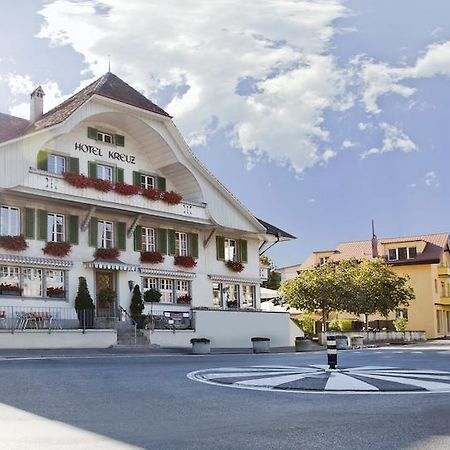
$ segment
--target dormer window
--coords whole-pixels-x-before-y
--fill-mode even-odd
[[[400,248],[389,249],[388,252],[388,260],[391,261],[413,259],[417,257],[417,248],[415,247],[398,247]]]
[[[113,142],[113,136],[110,134],[105,133],[97,130],[97,141],[104,142],[110,144],[114,143]]]
[[[319,265],[321,266],[328,262],[329,258],[329,256],[325,256],[327,257],[320,257],[319,260]]]

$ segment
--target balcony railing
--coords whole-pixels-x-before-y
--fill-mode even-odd
[[[75,202],[97,206],[107,206],[117,209],[123,209],[125,206],[128,211],[144,214],[156,214],[168,217],[182,217],[186,220],[193,222],[199,222],[210,223],[206,213],[206,204],[184,201],[176,205],[171,205],[159,200],[155,201],[147,198],[141,195],[135,195],[125,196],[114,191],[106,192],[102,192],[90,187],[86,188],[78,188],[67,183],[62,176],[53,174],[43,171],[30,168],[28,176],[25,181],[24,185],[16,187],[15,190],[32,194],[61,199],[65,199]]]

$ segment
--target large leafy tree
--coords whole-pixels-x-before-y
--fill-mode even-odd
[[[262,287],[269,289],[278,290],[280,286],[281,282],[281,273],[276,271],[274,267],[273,263],[265,254],[260,257],[260,263],[265,266],[268,266],[268,279],[262,283]]]

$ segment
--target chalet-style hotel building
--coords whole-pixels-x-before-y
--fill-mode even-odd
[[[195,158],[167,113],[113,74],[108,73],[47,113],[43,114],[44,91],[39,87],[32,93],[30,121],[0,113],[0,306],[74,308],[79,276],[85,277],[94,300],[101,288],[110,287],[117,293],[117,305],[129,309],[132,287],[138,283],[144,291],[153,287],[162,293],[161,303],[153,305],[153,312],[160,315],[165,311],[197,312],[195,328],[182,334],[154,334],[153,343],[184,345],[193,336],[209,337],[216,346],[248,346],[248,337],[262,335],[272,338],[274,345],[289,345],[289,315],[260,312],[260,249],[278,240],[292,237],[256,218],[225,189]]]

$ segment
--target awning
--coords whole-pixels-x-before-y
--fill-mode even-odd
[[[71,268],[73,265],[73,261],[69,260],[49,258],[39,257],[33,257],[16,255],[0,254],[0,262],[3,263],[19,264],[21,265],[32,266],[64,268]]]
[[[161,269],[157,269],[146,267],[140,267],[140,273],[154,276],[175,278],[180,279],[191,279],[195,278],[196,274],[192,272],[180,271],[165,270]]]
[[[139,270],[139,266],[125,263],[118,259],[110,260],[96,259],[88,262],[84,262],[85,267],[88,268],[100,269],[109,270],[124,271],[135,272]]]
[[[242,278],[235,276],[220,275],[208,274],[209,278],[213,281],[224,282],[241,283],[248,284],[260,284],[261,280],[258,278]]]

